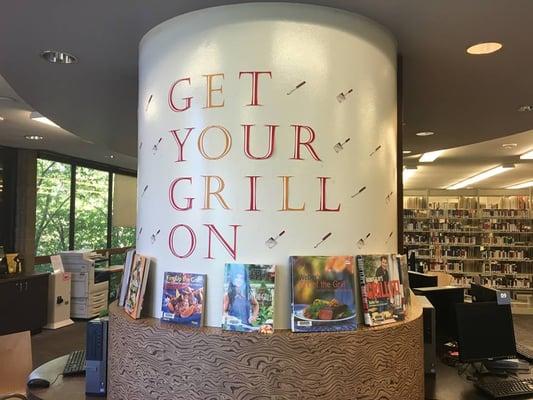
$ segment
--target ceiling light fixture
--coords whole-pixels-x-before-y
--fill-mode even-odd
[[[432,162],[438,158],[444,151],[445,150],[438,150],[436,151],[425,153],[419,158],[419,162],[427,163]]]
[[[507,187],[507,189],[521,189],[526,188],[533,187],[533,179],[532,181],[522,182],[524,183],[517,184]]]
[[[4,121],[6,119],[4,117],[0,116],[0,121]]]
[[[497,42],[485,42],[483,43],[479,43],[474,45],[467,48],[467,53],[474,55],[481,55],[490,54],[495,52],[501,49],[503,46],[501,43]]]
[[[523,105],[518,108],[519,113],[520,112],[529,112],[533,111],[533,105]]]
[[[45,50],[40,53],[40,56],[45,60],[51,63],[64,64],[72,64],[78,62],[77,58],[73,55],[69,53],[56,50]]]
[[[434,135],[435,133],[431,131],[422,131],[417,133],[416,132],[416,136],[423,137]]]
[[[496,167],[473,176],[446,188],[449,190],[454,190],[464,188],[473,184],[489,178],[491,177],[507,171],[514,168],[514,164],[503,164],[503,165]]]
[[[403,183],[407,182],[415,173],[417,169],[416,167],[407,167],[403,169],[402,175]]]
[[[44,138],[43,136],[37,135],[27,135],[26,134],[25,139],[30,140],[36,141],[43,140]]]
[[[517,143],[505,143],[501,145],[503,146],[502,147],[507,150],[513,149],[513,148],[517,147]]]
[[[35,111],[30,114],[30,119],[47,125],[52,126],[59,128],[61,128],[59,126],[52,121],[45,117],[41,114]]]
[[[521,155],[520,158],[522,160],[533,160],[533,150],[530,151]]]
[[[405,154],[410,154],[413,152],[410,150],[403,150],[402,153]]]

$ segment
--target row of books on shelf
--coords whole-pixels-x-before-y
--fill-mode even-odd
[[[481,196],[481,201],[478,201],[478,197],[460,196],[452,201],[448,200],[438,201],[428,201],[427,197],[417,196],[406,196],[404,199],[404,209],[423,209],[446,210],[471,209],[492,210],[524,210],[529,208],[529,196],[501,196],[495,197]]]
[[[403,216],[408,219],[410,218],[431,219],[445,218],[456,219],[507,219],[531,219],[531,213],[529,209],[515,210],[509,209],[505,210],[477,209],[467,210],[469,209],[451,209],[404,209]]]
[[[522,289],[533,289],[533,281],[530,279],[526,279],[507,277],[497,277],[483,276],[478,275],[474,276],[454,276],[453,285],[460,286],[466,286],[475,283],[490,287],[501,289]]]
[[[291,295],[291,328],[293,332],[314,332],[355,330],[357,326],[357,312],[356,285],[360,285],[361,291],[360,301],[365,324],[370,326],[386,324],[404,319],[409,298],[409,293],[406,257],[392,254],[352,256],[290,256],[289,261],[292,288]],[[227,263],[224,272],[224,295],[220,300],[222,312],[221,328],[225,330],[247,332],[273,333],[275,319],[274,310],[276,286],[276,265]],[[166,271],[164,276],[161,306],[161,320],[200,328],[204,322],[207,291],[207,275],[190,272],[178,272]],[[128,252],[119,303],[132,318],[139,318],[148,273],[149,259],[132,251]]]

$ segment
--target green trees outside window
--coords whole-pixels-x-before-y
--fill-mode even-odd
[[[114,174],[110,172],[46,159],[37,159],[37,188],[35,243],[37,256],[56,254],[61,251],[76,249],[102,249],[110,247],[126,247],[135,245],[135,231],[134,220],[129,222],[127,226],[112,226],[108,230],[108,224],[112,219],[109,213],[114,211],[110,196],[110,181],[118,177],[133,180],[131,187],[135,188],[135,178]],[[137,196],[134,190],[127,196]],[[115,191],[113,187],[111,192],[114,196]],[[74,194],[71,192],[74,185]],[[73,202],[70,196],[74,196]]]

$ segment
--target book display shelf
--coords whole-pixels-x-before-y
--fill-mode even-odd
[[[453,192],[444,190],[406,191],[404,197],[404,247],[415,253],[416,261],[423,267],[424,271],[443,271],[452,275],[457,286],[467,285],[477,278],[482,284],[500,289],[523,289],[524,293],[529,290],[533,293],[533,228],[532,198],[530,188],[524,191],[510,190],[472,190]]]

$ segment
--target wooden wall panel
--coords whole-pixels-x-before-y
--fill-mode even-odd
[[[424,396],[422,318],[420,309],[414,304],[406,321],[388,326],[360,329],[354,332],[332,333],[295,333],[285,330],[277,331],[272,335],[234,333],[207,327],[198,330],[163,322],[150,318],[132,321],[115,303],[110,307],[110,328],[108,390],[108,400],[186,399],[219,400],[232,399],[299,400],[320,399],[343,400],[409,399],[422,400]]]

